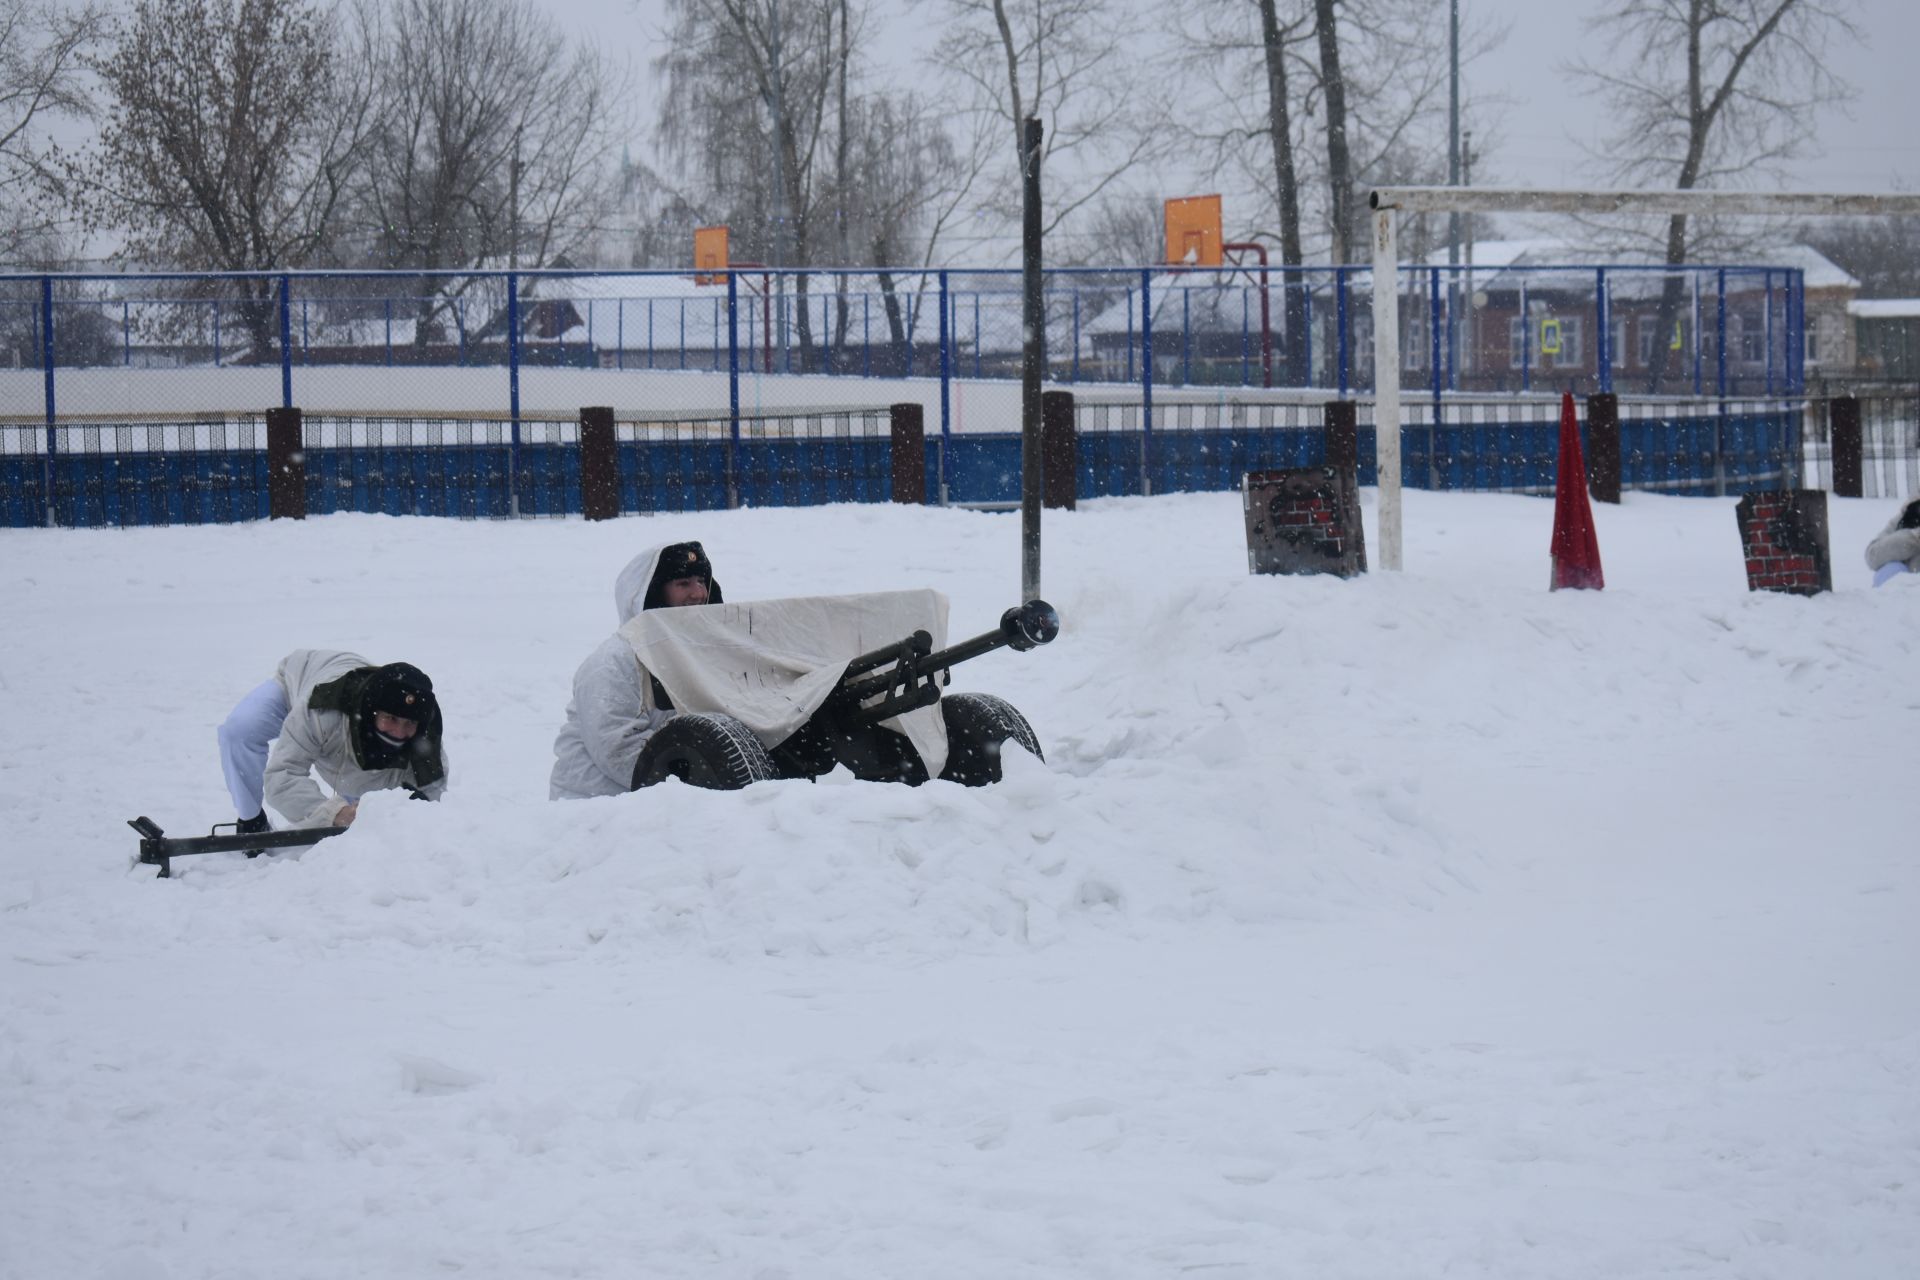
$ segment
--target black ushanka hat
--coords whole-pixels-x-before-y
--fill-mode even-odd
[[[719,585],[713,578],[711,563],[698,540],[668,545],[662,549],[642,603],[643,611],[664,606],[666,584],[677,579],[697,577],[707,582],[709,603],[723,603]]]
[[[311,709],[340,711],[348,717],[350,745],[357,765],[365,770],[408,768],[417,787],[426,787],[446,775],[439,748],[444,721],[429,677],[418,668],[405,662],[361,668],[314,688],[308,703]],[[396,744],[379,735],[374,720],[379,711],[416,722],[416,735]]]

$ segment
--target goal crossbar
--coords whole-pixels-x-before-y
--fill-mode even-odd
[[[1791,216],[1861,216],[1920,213],[1920,194],[1884,194],[1727,191],[1713,190],[1604,190],[1413,186],[1375,189],[1369,199],[1373,209],[1395,209],[1405,213],[1452,212],[1507,212]]]
[[[1386,571],[1403,569],[1400,421],[1401,417],[1398,265],[1396,213],[1506,212],[1761,216],[1879,216],[1920,214],[1920,194],[1707,191],[1701,190],[1583,190],[1412,186],[1375,188],[1368,200],[1374,212],[1372,274],[1376,451],[1378,467],[1380,561]]]

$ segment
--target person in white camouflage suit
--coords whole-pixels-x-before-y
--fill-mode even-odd
[[[237,829],[245,835],[269,830],[268,805],[295,828],[346,826],[354,819],[360,798],[370,791],[405,788],[416,798],[438,800],[447,787],[441,712],[429,676],[404,661],[379,666],[352,652],[299,649],[280,662],[274,677],[248,692],[219,727],[217,735],[224,775],[239,818]]]
[[[549,795],[556,800],[625,794],[633,788],[636,766],[650,738],[674,716],[671,700],[638,659],[631,644],[617,631],[590,654],[575,674],[565,722],[555,741]],[[689,541],[653,547],[636,556],[617,576],[613,597],[622,626],[644,610],[722,603],[722,594],[700,542]]]

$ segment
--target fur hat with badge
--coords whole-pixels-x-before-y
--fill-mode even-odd
[[[376,767],[409,767],[417,786],[425,786],[443,775],[439,746],[443,721],[430,677],[419,668],[403,661],[370,669],[361,695],[357,729],[364,760]],[[381,713],[413,722],[417,728],[411,738],[394,738],[380,731],[376,717]]]
[[[416,786],[426,786],[444,776],[439,744],[443,728],[441,713],[430,677],[410,663],[399,662],[358,668],[337,679],[315,687],[307,702],[311,709],[343,712],[349,718],[349,737],[356,764],[363,769],[408,768]],[[380,732],[375,717],[383,713],[413,722],[417,728],[411,738],[396,738]]]
[[[401,662],[388,664],[373,669],[362,694],[362,713],[370,720],[375,713],[383,713],[414,722],[423,730],[432,722],[438,710],[431,680],[424,672],[411,664]]]
[[[723,602],[719,585],[712,576],[712,565],[699,541],[689,541],[665,546],[661,551],[642,603],[643,611],[662,607],[666,604],[665,590],[667,583],[684,578],[699,578],[705,580],[708,591],[708,603],[718,604]]]

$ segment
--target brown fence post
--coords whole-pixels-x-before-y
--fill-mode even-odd
[[[1338,473],[1358,475],[1358,455],[1357,403],[1351,400],[1337,400],[1325,402],[1323,422],[1325,466]]]
[[[270,408],[266,414],[267,458],[269,473],[269,519],[304,519],[307,510],[303,445],[302,410],[296,407]]]
[[[1594,500],[1615,504],[1621,502],[1621,455],[1618,398],[1614,393],[1599,393],[1587,397],[1588,439],[1586,457],[1589,490]]]
[[[924,424],[924,409],[918,402],[891,404],[890,414],[892,502],[906,504],[924,504],[926,499]]]
[[[1862,432],[1859,400],[1851,396],[1839,396],[1830,401],[1831,454],[1832,460],[1832,491],[1838,497],[1863,497]]]
[[[1077,483],[1077,430],[1075,418],[1075,400],[1072,393],[1063,391],[1045,391],[1042,395],[1042,457],[1043,479],[1042,504],[1044,508],[1075,510]]]
[[[619,480],[613,409],[607,406],[581,407],[579,417],[580,476],[581,507],[585,519],[590,521],[612,519],[620,514]]]

